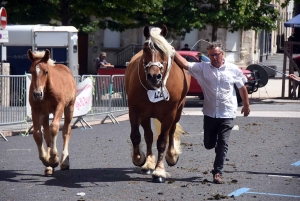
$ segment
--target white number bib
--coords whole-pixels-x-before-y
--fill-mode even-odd
[[[165,99],[163,98],[165,97],[168,101],[169,95],[169,94],[166,88],[164,87],[163,89],[164,97],[163,96],[161,92],[161,88],[154,90],[148,90],[147,92],[149,100],[154,103],[158,102]]]

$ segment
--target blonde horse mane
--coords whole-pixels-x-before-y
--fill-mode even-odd
[[[34,51],[32,52],[33,58],[38,59],[42,59],[44,57],[45,53],[45,51]],[[47,62],[50,66],[54,66],[55,65],[55,61],[49,58]]]
[[[165,54],[171,56],[172,58],[175,54],[175,51],[166,39],[161,35],[160,36],[161,30],[161,29],[157,27],[155,27],[150,30],[151,41],[158,46],[158,48],[162,50]]]

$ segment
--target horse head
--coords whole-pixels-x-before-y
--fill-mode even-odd
[[[175,53],[171,46],[164,37],[167,35],[167,26],[163,25],[162,29],[156,27],[151,29],[150,31],[148,26],[144,26],[144,35],[146,39],[143,46],[143,63],[147,81],[153,88],[157,88],[161,85],[164,73],[166,69],[168,62],[168,57],[172,56]]]
[[[49,50],[39,52],[37,51],[32,52],[31,50],[28,50],[28,57],[32,62],[31,66],[29,70],[32,76],[31,87],[33,87],[33,94],[34,99],[39,100],[43,100],[48,78],[49,66],[47,65],[52,65],[55,63],[50,59],[50,54]]]

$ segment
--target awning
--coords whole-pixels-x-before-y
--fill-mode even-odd
[[[284,26],[287,27],[296,27],[294,28],[300,27],[300,14],[294,17],[288,21],[284,23]]]

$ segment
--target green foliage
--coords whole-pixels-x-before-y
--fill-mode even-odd
[[[271,0],[224,0],[220,4],[220,0],[187,0],[183,1],[179,0],[113,0],[75,0],[77,1],[67,0],[1,0],[1,6],[5,7],[8,13],[8,24],[45,24],[61,22],[61,25],[71,25],[84,32],[91,33],[95,31],[99,28],[103,29],[107,28],[117,31],[123,31],[127,29],[141,27],[146,25],[155,26],[167,25],[169,32],[173,34],[172,36],[178,35],[182,36],[194,29],[205,29],[207,25],[212,25],[217,31],[217,28],[226,28],[233,32],[240,29],[247,30],[272,30],[276,28],[276,23],[279,17],[279,11],[270,4]],[[286,0],[281,6],[286,6],[291,0]],[[300,0],[295,0],[295,2],[300,2]]]

